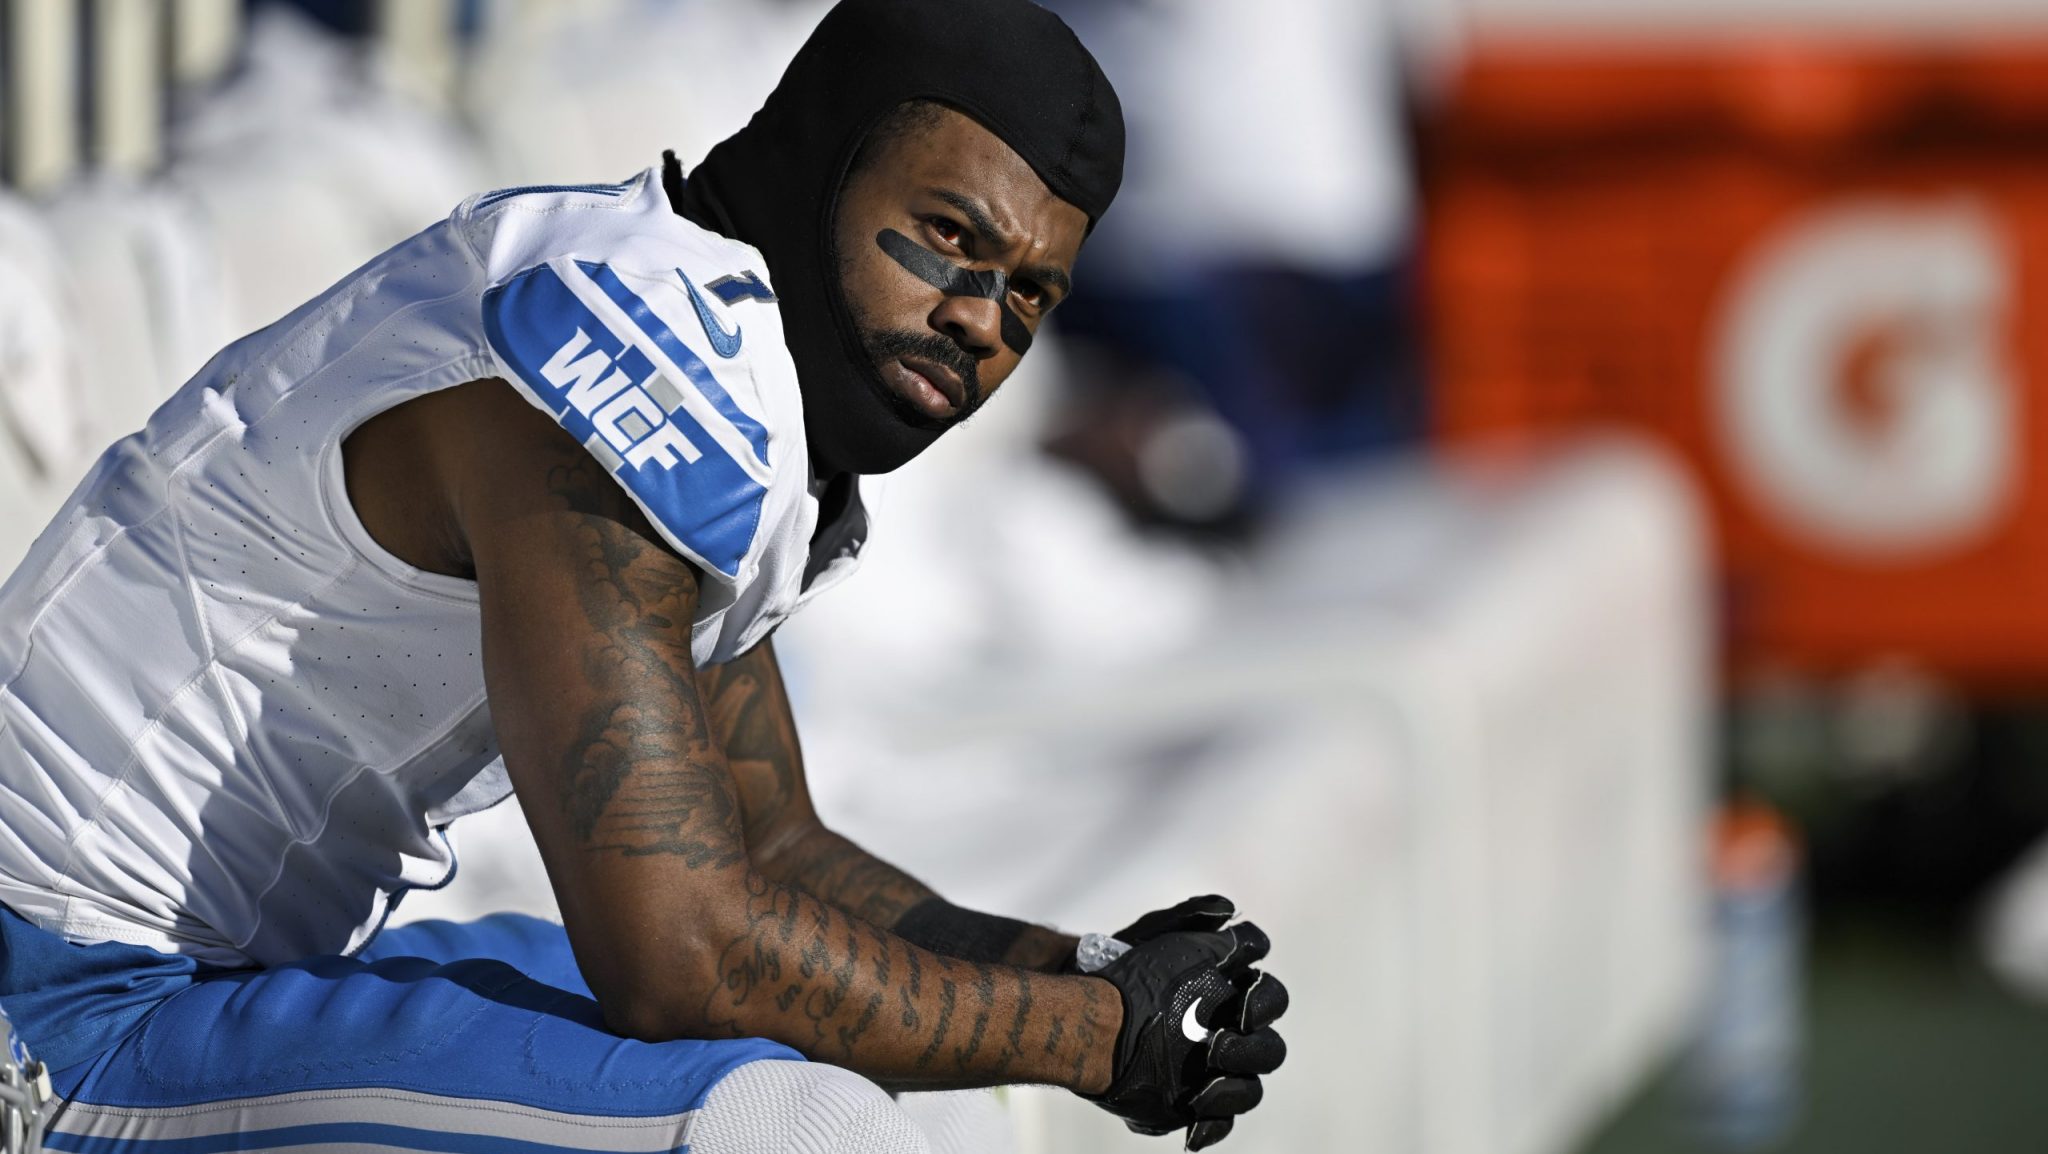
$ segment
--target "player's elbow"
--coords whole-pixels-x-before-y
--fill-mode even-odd
[[[678,1012],[676,1007],[658,999],[640,998],[599,997],[599,1005],[606,1030],[620,1037],[643,1042],[663,1042],[701,1036],[688,1016]]]
[[[716,1031],[705,1010],[716,1002],[717,984],[708,967],[697,966],[679,957],[674,965],[657,972],[649,971],[604,982],[590,982],[607,1030],[619,1036],[645,1042],[662,1042],[680,1039],[730,1036],[731,1031]]]
[[[684,918],[688,924],[670,931],[642,935],[633,945],[611,951],[596,965],[583,967],[607,1029],[623,1037],[650,1043],[688,1038],[715,1039],[756,1032],[745,1019],[755,1009],[747,996],[755,984],[748,979],[758,968],[737,944],[748,939],[743,917],[722,916],[700,907]]]

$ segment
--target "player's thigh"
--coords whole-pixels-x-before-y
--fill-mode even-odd
[[[99,1060],[61,1072],[58,1090],[67,1100],[51,1126],[50,1148],[91,1154],[183,1150],[320,1149],[675,1151],[687,1146],[698,1154],[806,1149],[803,1145],[753,1146],[748,1136],[798,1124],[825,1144],[818,1151],[925,1151],[914,1127],[878,1087],[844,1071],[803,1062],[788,1048],[760,1039],[640,1043],[608,1033],[591,999],[537,982],[498,960],[320,958],[259,972],[214,977],[166,999],[141,1028]]]
[[[425,920],[385,930],[357,955],[368,962],[390,957],[421,957],[445,964],[468,959],[490,959],[503,962],[536,981],[588,997],[591,993],[581,974],[562,924],[524,914],[498,913],[467,921]]]

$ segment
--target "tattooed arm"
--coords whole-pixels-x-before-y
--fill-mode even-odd
[[[705,686],[691,660],[690,631],[698,596],[696,571],[665,546],[618,486],[578,444],[498,381],[452,389],[434,465],[480,591],[486,683],[505,761],[549,871],[578,961],[611,1028],[641,1039],[762,1035],[893,1085],[958,1086],[1041,1081],[1099,1094],[1109,1082],[1122,1001],[1109,983],[940,957],[756,867],[749,834],[772,840],[781,826],[746,819],[776,787],[736,775],[713,731]]]
[[[773,880],[793,886],[867,922],[941,954],[962,960],[996,962],[1055,973],[1073,956],[1076,939],[1047,928],[952,906],[921,882],[822,825],[812,807],[791,711],[772,646],[765,642],[733,662],[699,671],[699,684],[710,714],[714,738],[722,749],[739,794],[745,836],[755,868]]]

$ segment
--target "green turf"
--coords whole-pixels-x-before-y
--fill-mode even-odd
[[[1819,930],[1812,945],[1803,1124],[1777,1149],[1785,1154],[2029,1154],[2048,1151],[2048,1011],[2019,1000],[1993,983],[1957,944],[1866,920]],[[1629,1106],[1582,1154],[1694,1154],[1707,1148],[1687,1132],[1673,1076]]]

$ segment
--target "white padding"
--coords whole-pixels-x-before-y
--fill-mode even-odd
[[[1010,1116],[996,1092],[988,1090],[963,1090],[959,1091],[904,1093],[898,1099],[901,1108],[922,1130],[934,1154],[1016,1154],[1017,1144]]]
[[[914,1121],[878,1086],[846,1070],[825,1064],[796,1061],[757,1061],[741,1067],[720,1081],[708,1096],[689,1132],[689,1148],[696,1154],[931,1154],[931,1148]]]

